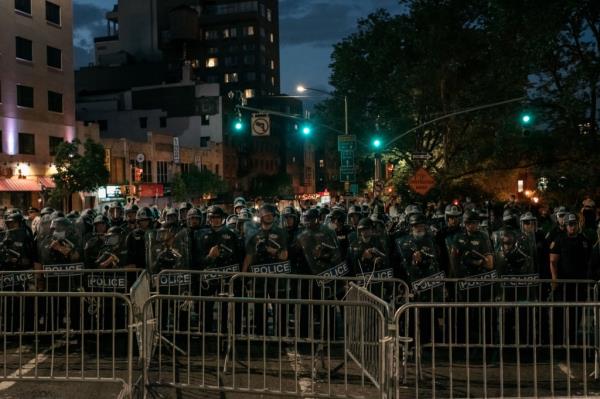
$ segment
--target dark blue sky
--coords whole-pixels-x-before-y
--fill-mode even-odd
[[[354,31],[357,19],[365,16],[378,8],[385,8],[394,13],[399,12],[398,0],[280,0],[281,79],[283,93],[293,94],[297,83],[303,83],[311,87],[328,89],[329,68],[332,45]],[[113,7],[115,0],[74,0],[74,38],[76,67],[89,64],[93,58],[93,37],[106,34],[105,12]]]

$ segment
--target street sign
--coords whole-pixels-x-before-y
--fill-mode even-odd
[[[269,115],[265,114],[253,114],[251,122],[252,136],[264,137],[270,135],[270,127],[271,127]]]
[[[173,137],[173,161],[175,164],[179,164],[180,162],[180,153],[179,138],[177,137]]]
[[[342,152],[343,151],[355,151],[356,149],[356,136],[354,135],[338,135],[338,151]]]
[[[355,151],[339,151],[340,155],[340,158],[344,159],[347,158],[354,158],[355,154]]]
[[[349,167],[354,168],[354,157],[350,158],[341,158],[340,163],[342,168],[343,167]]]
[[[408,181],[410,189],[414,192],[422,195],[426,195],[435,185],[435,181],[432,176],[428,173],[426,169],[420,167],[415,173]]]
[[[430,153],[422,152],[416,152],[411,154],[411,159],[414,160],[428,160],[432,158],[433,157]]]

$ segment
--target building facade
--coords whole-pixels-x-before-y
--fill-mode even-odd
[[[28,207],[40,205],[42,189],[53,185],[50,178],[55,149],[61,142],[73,140],[77,135],[74,88],[72,26],[72,0],[50,0],[46,1],[28,0],[0,1],[0,24],[2,31],[0,38],[0,127],[1,134],[0,159],[0,202],[2,206]],[[82,135],[91,133],[82,131]]]

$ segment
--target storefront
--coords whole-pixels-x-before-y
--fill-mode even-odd
[[[17,178],[0,178],[0,206],[11,208],[15,208],[26,209],[31,206],[38,207],[43,206],[42,191],[42,186],[36,177],[36,179]]]

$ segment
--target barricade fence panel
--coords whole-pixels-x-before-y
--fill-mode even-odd
[[[54,381],[90,381],[119,383],[123,385],[122,395],[131,394],[133,349],[131,328],[132,322],[131,305],[128,298],[121,293],[9,292],[0,292],[0,330],[2,335],[0,347],[2,363],[0,378],[9,381],[35,380]]]
[[[585,397],[600,394],[600,386],[597,381],[598,363],[598,324],[595,318],[600,302],[524,302],[499,302],[411,303],[400,308],[395,315],[396,329],[396,398],[423,397],[539,397],[550,396]]]
[[[384,336],[386,329],[385,317],[378,307],[365,302],[330,300],[303,300],[228,297],[176,296],[157,295],[150,298],[145,306],[154,308],[156,330],[151,337],[145,334],[144,341],[150,340],[153,345],[143,345],[152,352],[142,355],[150,360],[144,374],[145,390],[161,393],[161,389],[196,390],[298,396],[344,398],[386,398],[387,380],[383,373],[385,362]],[[357,329],[368,333],[356,334]],[[153,322],[145,319],[144,324]]]

